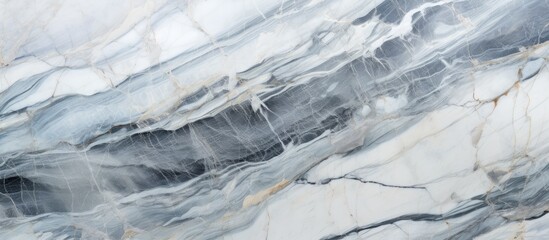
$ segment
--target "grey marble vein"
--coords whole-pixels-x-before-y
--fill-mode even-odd
[[[547,105],[549,84],[549,0],[405,0],[339,1],[317,0],[280,1],[266,0],[207,0],[173,1],[152,0],[94,1],[0,1],[0,215],[0,239],[538,239],[549,239],[549,141]]]

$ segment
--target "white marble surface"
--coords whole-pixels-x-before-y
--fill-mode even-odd
[[[549,239],[549,125],[549,0],[295,0],[128,0],[112,1],[54,0],[36,1],[0,1],[0,239],[536,239]]]

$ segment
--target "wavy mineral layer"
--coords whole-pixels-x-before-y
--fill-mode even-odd
[[[545,0],[234,0],[197,0],[179,1],[145,0],[56,0],[34,1],[0,1],[0,239],[475,239],[549,239],[549,125],[549,2]]]

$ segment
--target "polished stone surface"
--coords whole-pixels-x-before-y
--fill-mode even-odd
[[[0,239],[437,239],[549,239],[549,112],[549,0],[150,0],[43,0],[0,1]]]

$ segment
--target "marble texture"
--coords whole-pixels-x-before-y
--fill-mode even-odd
[[[14,1],[2,0],[0,8],[0,239],[437,239],[549,239],[549,72],[549,0],[156,0],[76,0]]]

